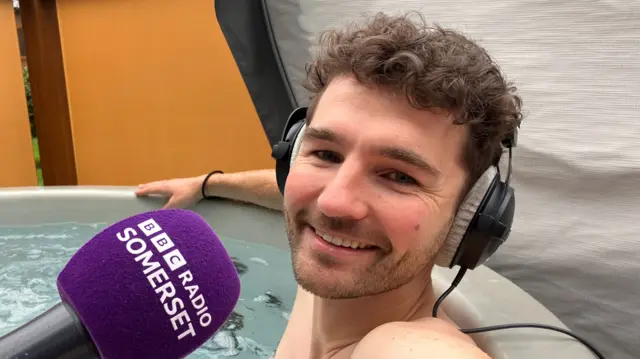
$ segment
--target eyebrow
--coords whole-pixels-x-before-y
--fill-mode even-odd
[[[409,165],[430,173],[435,177],[439,177],[443,176],[442,172],[433,165],[426,161],[420,156],[414,152],[407,149],[390,146],[382,146],[379,150],[379,154],[383,156],[388,157],[395,160],[403,162]]]
[[[311,138],[324,141],[331,142],[338,144],[341,144],[345,142],[343,138],[333,131],[332,130],[312,127],[307,127],[304,134],[304,138]]]
[[[442,172],[433,165],[425,160],[419,155],[413,151],[406,149],[393,146],[386,146],[382,145],[377,151],[379,155],[393,159],[427,172],[436,177],[440,177],[443,176]],[[340,144],[344,143],[345,139],[332,130],[312,127],[308,127],[305,131],[304,137]]]

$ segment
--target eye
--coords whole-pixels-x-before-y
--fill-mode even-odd
[[[341,162],[341,160],[340,156],[336,153],[331,151],[319,150],[317,151],[313,151],[312,154],[313,155],[324,161],[333,162],[333,163],[337,163]]]
[[[408,175],[401,172],[394,171],[396,172],[391,172],[385,175],[387,178],[402,185],[417,185],[417,181],[415,179]]]

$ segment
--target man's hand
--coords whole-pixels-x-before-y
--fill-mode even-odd
[[[201,192],[202,182],[205,176],[197,176],[199,177],[181,178],[159,181],[152,182],[139,185],[135,193],[137,196],[160,195],[167,196],[168,200],[163,209],[174,208],[186,208],[192,206],[203,199]]]
[[[350,359],[422,359],[427,358],[450,359],[491,359],[487,354],[477,347],[471,339],[452,325],[440,319],[427,318],[413,322],[394,322],[385,324],[373,330],[362,339],[352,354]]]

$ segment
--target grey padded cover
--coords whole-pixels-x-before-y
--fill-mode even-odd
[[[282,60],[298,104],[308,104],[307,95],[300,84],[304,77],[304,65],[311,55],[316,37],[321,30],[355,19],[365,12],[419,10],[430,20],[461,29],[488,49],[501,65],[510,80],[515,81],[521,92],[527,113],[514,154],[514,185],[517,199],[515,225],[509,239],[487,265],[510,279],[545,305],[573,330],[594,343],[610,359],[636,359],[640,357],[640,135],[640,2],[619,0],[571,0],[542,2],[533,0],[463,0],[459,1],[375,0],[266,0]]]

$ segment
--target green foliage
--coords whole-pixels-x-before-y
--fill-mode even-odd
[[[36,167],[38,182],[38,186],[43,186],[43,182],[42,171],[40,161],[40,154],[39,147],[34,120],[33,101],[32,102],[31,86],[29,77],[29,73],[26,65],[23,69],[23,78],[29,118],[30,125],[32,138],[32,142],[34,157]]]
[[[39,146],[37,138],[33,138],[32,141],[32,145],[34,154],[34,158],[36,163],[36,167],[39,168],[40,168],[40,155]]]
[[[23,69],[23,78],[24,84],[27,103],[32,137],[35,138],[36,136],[36,130],[34,122],[33,103],[32,101],[31,88],[29,77],[29,72],[26,66]]]

